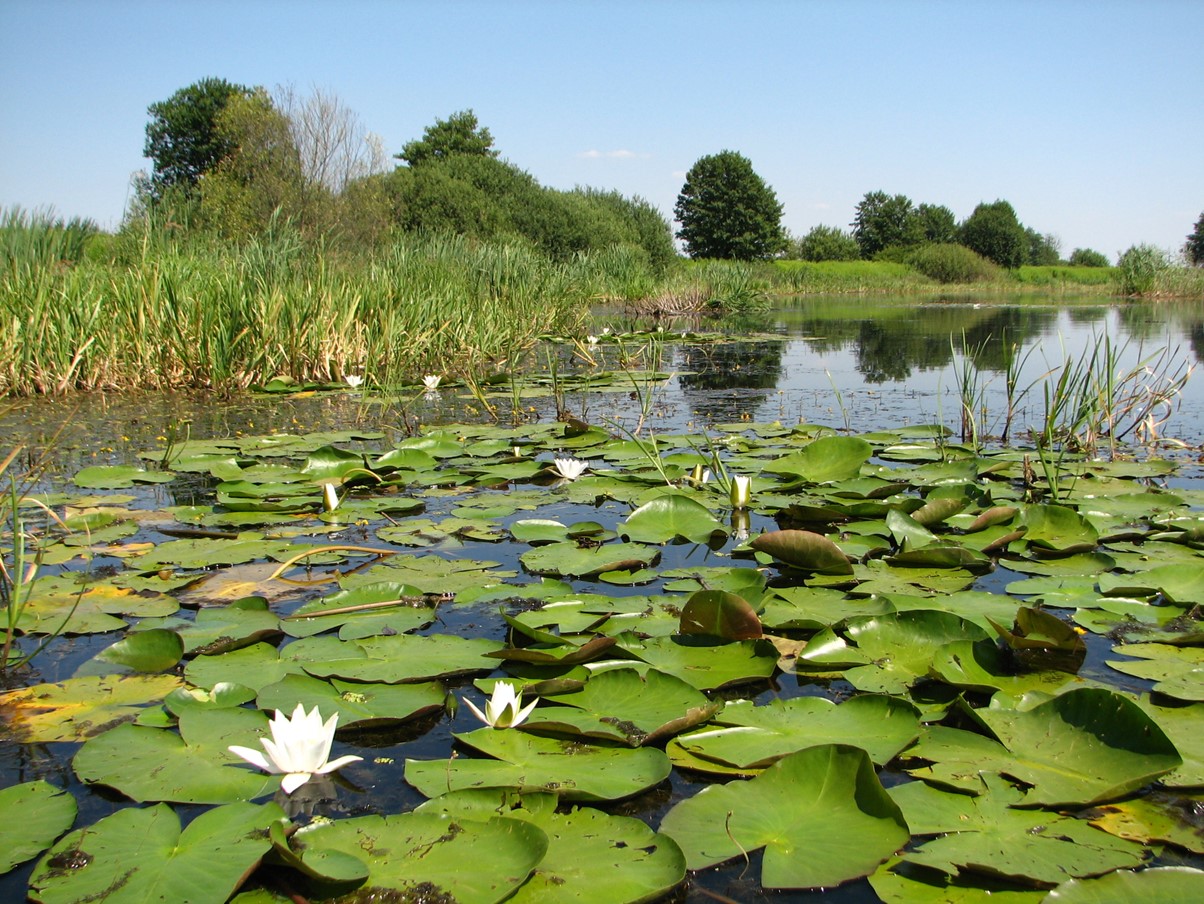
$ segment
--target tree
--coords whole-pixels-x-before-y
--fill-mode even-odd
[[[1192,233],[1188,235],[1183,250],[1185,255],[1190,263],[1197,266],[1204,265],[1204,212],[1196,222]]]
[[[924,239],[924,227],[911,201],[907,196],[900,194],[889,196],[884,191],[875,191],[866,194],[861,202],[857,205],[855,218],[852,224],[853,236],[861,250],[861,256],[868,259],[888,248],[895,247],[910,247],[921,243]]]
[[[1026,262],[1028,249],[1028,236],[1019,222],[1011,205],[1002,199],[989,204],[980,203],[959,229],[959,242],[984,257],[1008,269],[1016,269]]]
[[[816,225],[798,243],[798,257],[804,261],[855,260],[860,257],[860,248],[852,235],[835,227]]]
[[[675,217],[682,225],[676,236],[685,242],[688,254],[693,258],[752,260],[769,258],[786,247],[786,236],[781,224],[782,206],[771,188],[757,175],[748,159],[733,151],[725,150],[717,154],[701,157],[689,170],[674,208]]]
[[[352,182],[387,169],[387,158],[380,138],[365,129],[357,114],[341,102],[336,95],[315,88],[308,97],[301,97],[291,85],[277,87],[274,99],[275,106],[288,120],[294,143],[297,149],[304,178],[311,185],[321,186],[338,195]]]
[[[426,128],[422,138],[408,142],[396,156],[411,166],[416,166],[428,161],[441,159],[458,154],[497,157],[499,152],[493,148],[493,138],[488,128],[480,127],[473,111],[470,109],[454,113],[445,120],[436,120],[435,124]]]
[[[264,89],[256,89],[252,94],[231,99],[217,117],[215,134],[233,148],[214,168],[200,177],[201,209],[207,223],[229,237],[242,238],[259,233],[280,217],[292,219],[300,226],[306,225],[305,186],[300,159],[287,119],[274,105]]]
[[[1092,267],[1106,267],[1110,266],[1108,258],[1103,254],[1092,249],[1075,248],[1069,259],[1069,264],[1073,266]]]
[[[151,104],[147,111],[151,118],[146,127],[146,141],[143,154],[154,162],[151,183],[151,195],[158,196],[171,187],[179,186],[187,192],[192,190],[203,175],[217,166],[233,149],[229,138],[220,134],[217,127],[218,117],[232,98],[248,96],[251,89],[216,78],[207,78],[176,91],[168,100]]]
[[[956,242],[957,224],[955,215],[948,207],[941,205],[930,205],[922,202],[916,210],[916,215],[921,225],[924,241],[931,244],[947,244]]]
[[[1028,249],[1025,263],[1035,266],[1054,266],[1060,262],[1060,241],[1052,234],[1041,234],[1031,228],[1025,228]]]

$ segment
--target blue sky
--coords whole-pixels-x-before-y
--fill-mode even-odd
[[[1011,0],[928,0],[616,2],[424,2],[268,0],[0,0],[0,203],[92,217],[106,227],[120,223],[132,173],[149,166],[142,154],[148,105],[199,79],[215,75],[241,84],[331,91],[395,152],[437,118],[472,107],[504,156],[551,187],[593,186],[645,197],[670,216],[686,170],[701,156],[729,148],[745,155],[784,203],[784,224],[796,236],[819,224],[847,227],[864,193],[879,189],[950,207],[961,220],[981,201],[1009,200],[1026,226],[1058,236],[1064,252],[1090,246],[1111,256],[1139,241],[1177,250],[1204,208],[1204,102],[1204,3],[1197,0]]]

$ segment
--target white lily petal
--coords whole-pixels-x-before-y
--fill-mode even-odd
[[[538,702],[538,698],[519,711],[510,724],[512,727],[521,724],[530,714],[535,708]]]
[[[479,720],[486,724],[492,724],[486,714],[479,709],[469,698],[463,696],[462,701],[473,713]]]
[[[362,761],[363,757],[355,755],[344,755],[326,763],[318,769],[314,770],[314,774],[327,774],[353,762]]]
[[[286,774],[281,783],[281,788],[286,794],[290,794],[311,779],[311,773],[305,772],[297,772]]]
[[[234,745],[229,745],[228,750],[241,758],[263,770],[271,773],[278,772],[267,759],[262,752],[250,748]]]

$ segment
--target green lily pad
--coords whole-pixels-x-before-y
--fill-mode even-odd
[[[87,489],[113,489],[130,487],[136,484],[147,484],[168,483],[175,479],[175,474],[169,471],[148,471],[144,469],[126,465],[115,465],[109,466],[99,465],[84,468],[77,472],[71,480],[78,486]]]
[[[455,734],[456,740],[485,754],[489,759],[463,757],[429,761],[406,759],[405,780],[430,798],[449,791],[485,788],[512,788],[519,791],[542,791],[558,793],[562,799],[578,801],[615,800],[641,793],[667,778],[670,772],[670,764],[663,751],[653,748],[606,748],[584,745],[579,742],[539,737],[515,730],[485,728],[466,734]]]
[[[1131,700],[1117,693],[1101,688],[1076,688],[1026,710],[992,708],[975,711],[977,716],[1010,752],[1009,761],[982,764],[984,768],[1001,772],[1034,786],[1025,798],[1025,806],[1083,806],[1124,796],[1181,765],[1181,756],[1157,724]]]
[[[660,553],[656,548],[637,543],[607,544],[594,548],[582,548],[572,541],[553,543],[535,548],[522,554],[519,558],[525,568],[533,574],[571,576],[586,578],[606,572],[647,567],[659,559]]]
[[[482,818],[500,814],[534,823],[548,835],[548,850],[531,877],[508,901],[514,904],[557,904],[568,901],[598,904],[623,904],[655,900],[681,882],[686,872],[684,855],[672,839],[649,828],[644,822],[630,817],[607,814],[588,806],[558,813],[554,794],[518,794],[503,790],[491,790],[454,792],[422,804],[415,812],[443,812],[455,817]]]
[[[920,679],[927,676],[935,655],[943,645],[963,640],[975,641],[986,639],[986,632],[977,625],[949,613],[932,610],[910,610],[849,620],[844,633],[871,662],[848,670],[845,677],[858,689],[869,692],[900,693]]]
[[[1116,836],[1147,845],[1155,843],[1168,843],[1197,854],[1204,854],[1204,835],[1201,831],[1199,812],[1204,803],[1199,795],[1178,795],[1166,793],[1156,793],[1147,797],[1105,804],[1093,810],[1089,819],[1092,825]]]
[[[464,638],[454,635],[417,636],[403,634],[371,637],[348,641],[322,636],[301,639],[285,647],[281,658],[297,662],[304,671],[317,677],[336,677],[351,681],[395,683],[428,681],[439,677],[493,670],[497,663],[489,655],[502,649],[501,643],[482,638]]]
[[[680,634],[697,634],[727,640],[743,640],[756,639],[762,636],[761,623],[754,610],[744,598],[736,594],[721,590],[703,590],[693,593],[682,610],[680,624]]]
[[[1204,870],[1185,867],[1159,867],[1138,871],[1121,870],[1098,878],[1067,881],[1051,891],[1046,899],[1051,904],[1116,904],[1124,902],[1156,901],[1160,904],[1196,904],[1204,894]]]
[[[673,675],[700,690],[709,690],[768,678],[776,668],[778,653],[768,640],[754,640],[720,644],[700,642],[688,635],[650,638],[639,643],[621,643],[626,652],[660,671]]]
[[[707,720],[723,707],[721,703],[711,701],[694,687],[670,675],[651,669],[641,676],[634,668],[616,668],[592,676],[579,692],[554,696],[554,701],[565,705],[537,708],[524,725],[531,730],[588,738],[595,738],[637,746],[656,744],[677,733]]]
[[[0,823],[0,875],[47,849],[61,834],[70,828],[76,817],[77,809],[75,797],[41,779],[0,789],[0,809],[6,816]]]
[[[710,786],[672,808],[661,823],[660,831],[679,842],[690,870],[702,869],[764,848],[761,884],[769,889],[830,887],[866,875],[907,842],[911,834],[900,810],[883,789],[866,752],[858,748],[841,745],[822,745],[803,750],[781,759],[755,779]]]
[[[434,812],[410,812],[397,815],[359,817],[309,825],[293,835],[292,844],[303,851],[307,859],[320,852],[356,858],[366,864],[369,876],[353,893],[360,900],[455,902],[459,904],[494,904],[510,897],[546,855],[549,837],[538,826],[523,820],[496,817],[473,819]]]
[[[827,436],[814,440],[801,450],[776,459],[765,466],[767,472],[799,477],[810,483],[824,483],[857,477],[863,464],[868,460],[873,451],[872,446],[861,437]]]
[[[337,712],[339,729],[355,726],[365,728],[399,723],[442,709],[445,703],[446,691],[438,682],[394,684],[333,681],[328,682],[305,675],[288,675],[278,682],[261,689],[256,700],[257,706],[264,711],[292,712],[299,703],[308,711],[317,706],[324,719]]]
[[[891,788],[890,795],[902,809],[914,835],[940,835],[904,855],[903,860],[955,875],[965,869],[1051,887],[1069,878],[1097,875],[1110,870],[1136,867],[1144,861],[1144,848],[1100,832],[1084,821],[1051,813],[1014,808],[1029,803],[1021,792],[997,777],[987,781],[987,792],[977,796],[951,793],[917,782]]]
[[[662,495],[637,508],[619,528],[619,532],[631,541],[655,544],[661,544],[679,538],[705,544],[714,534],[727,534],[727,529],[705,506],[687,496],[675,493]]]
[[[1058,505],[1037,504],[1026,506],[1022,521],[1027,528],[1024,539],[1026,543],[1048,550],[1064,554],[1087,551],[1095,548],[1099,541],[1098,532],[1090,522],[1073,509]]]
[[[919,735],[919,711],[906,701],[884,696],[861,695],[839,705],[819,697],[800,697],[757,706],[746,700],[728,703],[713,725],[679,736],[671,741],[666,751],[675,763],[680,752],[689,756],[682,764],[698,771],[707,771],[707,762],[721,764],[723,773],[755,774],[785,756],[807,747],[834,743],[862,747],[878,766],[887,763]]]
[[[123,809],[63,838],[41,859],[30,879],[31,897],[44,904],[70,904],[74,902],[103,900],[112,904],[147,904],[154,901],[190,902],[194,904],[223,904],[269,849],[268,826],[285,815],[278,806],[235,803],[203,812],[181,832],[179,817],[165,804],[143,809]]]
[[[81,781],[108,785],[136,801],[162,801],[219,804],[251,799],[267,794],[279,787],[280,776],[270,776],[229,765],[238,759],[227,751],[228,742],[257,747],[256,738],[267,733],[267,721],[263,714],[243,709],[188,710],[180,715],[181,731],[189,729],[189,741],[170,730],[123,724],[87,741],[75,756],[72,765]]]

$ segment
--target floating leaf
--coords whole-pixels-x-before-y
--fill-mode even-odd
[[[291,842],[309,858],[320,852],[337,852],[364,862],[369,875],[354,895],[365,900],[446,901],[461,904],[494,904],[512,895],[544,857],[549,847],[546,833],[528,821],[506,818],[470,819],[433,812],[411,812],[388,816],[366,816],[312,824],[296,832]]]
[[[223,904],[270,847],[267,828],[284,815],[278,806],[236,803],[203,812],[181,832],[179,819],[165,803],[145,809],[123,809],[61,839],[38,864],[30,880],[31,897],[46,904],[104,900],[108,904],[145,904],[152,901],[189,902],[193,904]]]
[[[75,797],[41,779],[0,789],[0,810],[5,817],[0,823],[0,876],[17,865],[38,855],[47,848],[64,832],[70,828],[76,817],[77,809]]]
[[[705,506],[687,496],[674,493],[663,495],[646,503],[631,513],[619,529],[620,533],[631,541],[658,544],[681,538],[698,543],[706,543],[714,534],[726,535],[727,529]]]
[[[763,533],[748,544],[755,550],[764,552],[793,567],[822,574],[843,575],[853,575],[852,564],[836,544],[822,535],[802,530],[784,530]]]
[[[489,788],[511,788],[521,791],[548,791],[558,793],[562,799],[579,801],[612,800],[633,796],[652,787],[668,777],[671,767],[663,751],[653,748],[601,748],[568,741],[533,736],[522,731],[485,728],[470,733],[455,735],[456,740],[481,752],[492,759],[457,757],[447,760],[426,761],[406,759],[405,779],[428,797],[435,797],[450,790]]]
[[[727,640],[743,640],[756,639],[762,637],[761,622],[747,600],[737,594],[719,590],[702,590],[693,594],[682,609],[680,627],[680,634],[700,634]]]
[[[1051,904],[1112,904],[1122,902],[1156,901],[1160,904],[1197,904],[1204,895],[1204,871],[1187,867],[1159,867],[1136,872],[1125,870],[1114,872],[1099,878],[1067,881],[1051,891],[1046,899]]]
[[[132,719],[147,705],[158,702],[181,684],[180,678],[169,675],[139,676],[75,677],[59,683],[36,685],[0,694],[0,712],[13,739],[26,743],[77,741],[100,734],[114,725]]]
[[[829,436],[814,440],[801,450],[778,458],[766,465],[764,470],[773,473],[799,477],[811,483],[823,483],[853,478],[859,475],[861,467],[871,456],[873,449],[869,443],[859,437]]]
[[[689,869],[698,870],[764,848],[761,882],[768,889],[829,887],[866,875],[907,842],[911,834],[901,812],[884,791],[864,750],[842,745],[820,745],[784,757],[755,779],[708,786],[693,797],[674,805],[662,821],[660,830],[675,839],[683,850]]]
[[[903,856],[903,860],[954,875],[966,869],[1052,887],[1068,878],[1097,875],[1112,869],[1138,867],[1145,857],[1141,846],[1102,834],[1084,821],[1049,813],[1014,808],[1028,803],[1023,794],[998,777],[987,780],[987,792],[978,796],[951,793],[917,782],[891,788],[890,795],[901,806],[914,835],[940,835]]]

